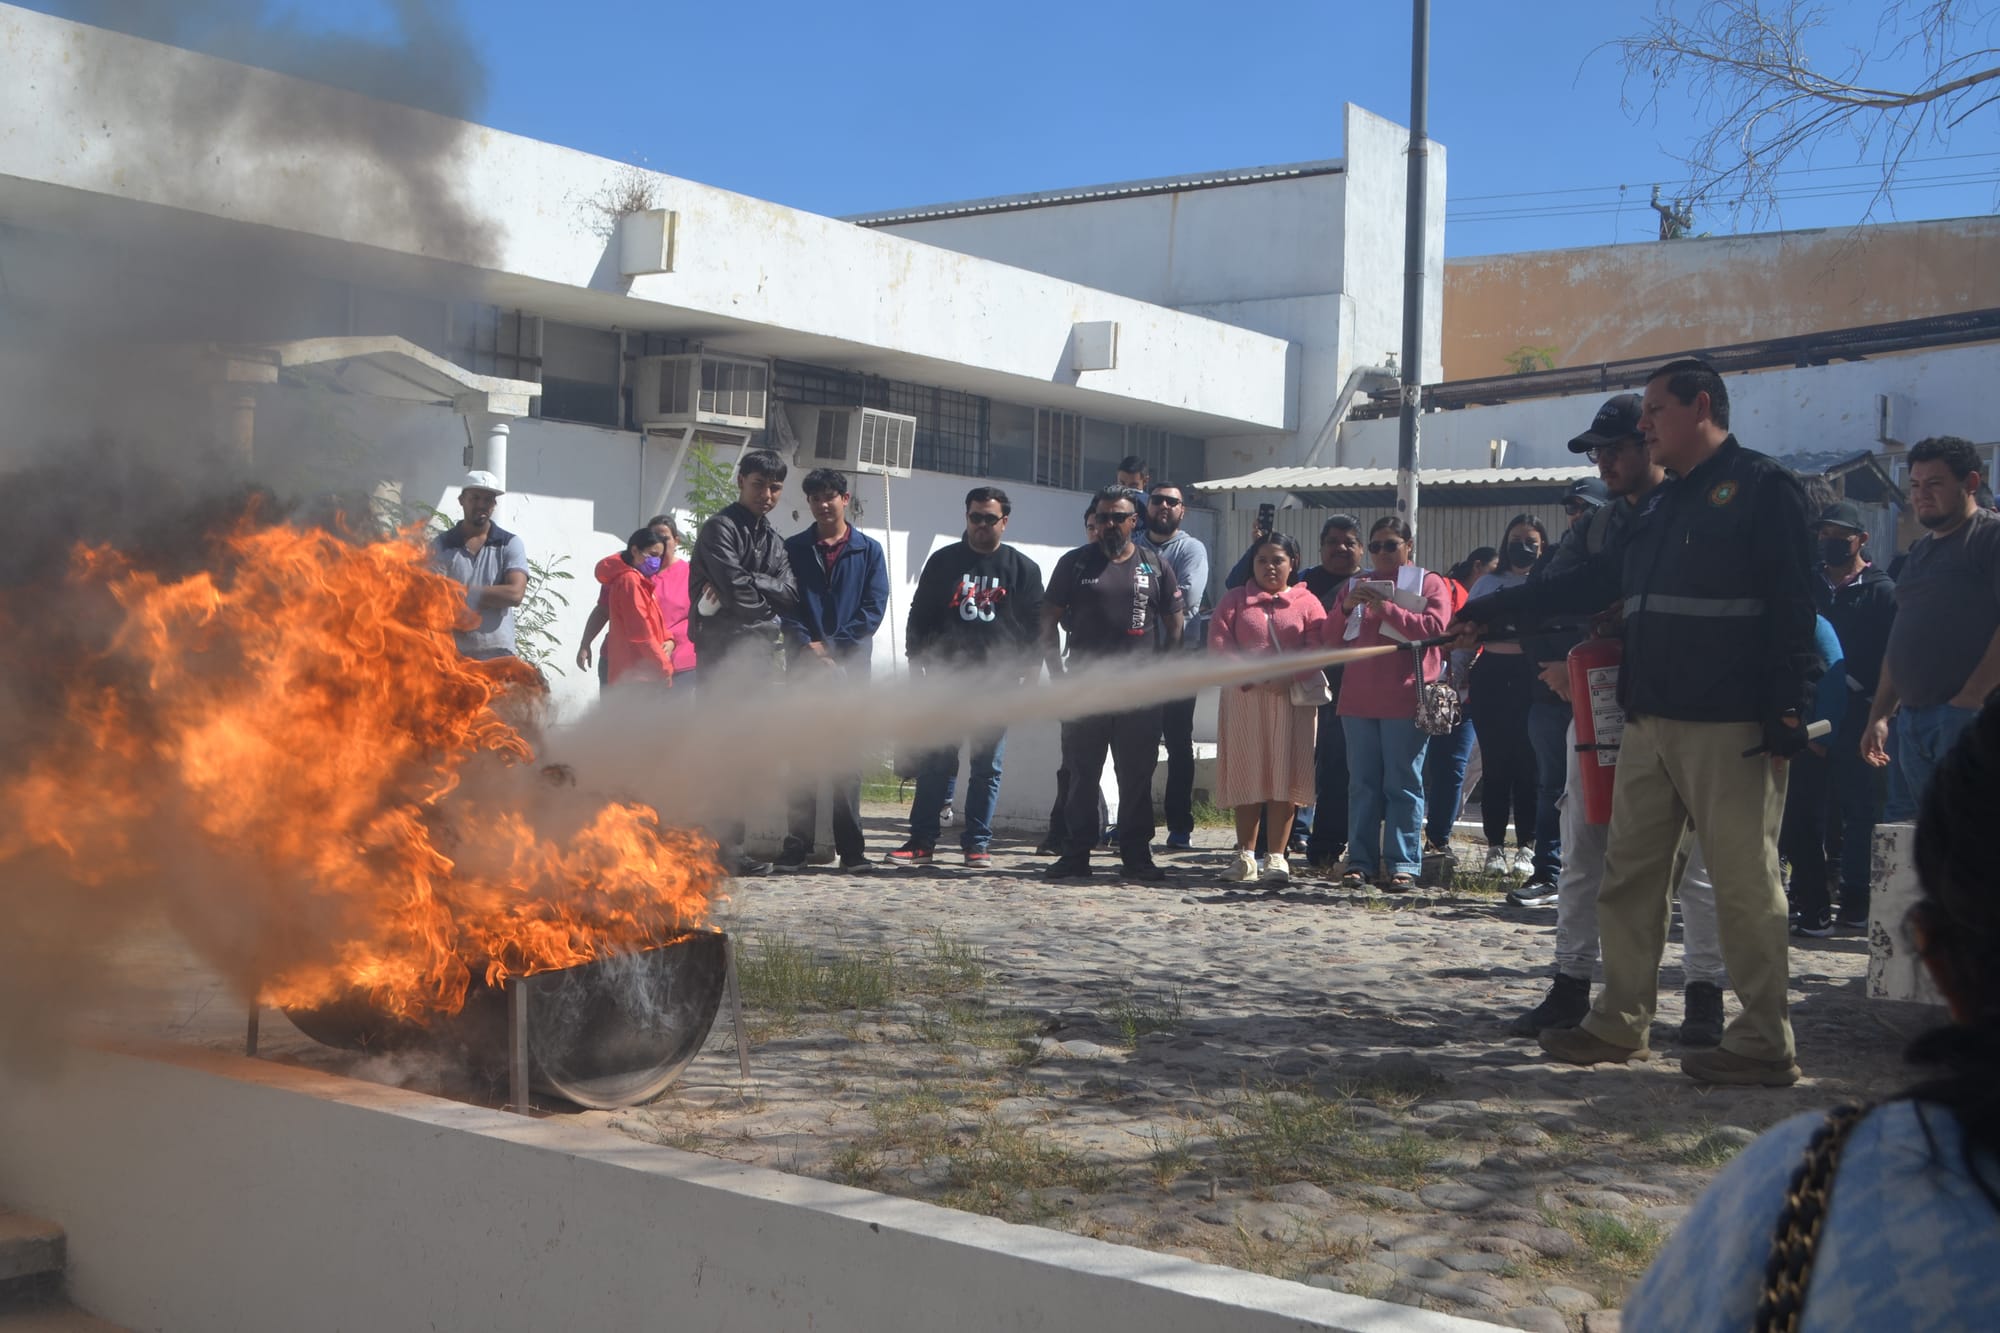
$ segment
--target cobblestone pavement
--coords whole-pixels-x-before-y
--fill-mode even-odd
[[[741,1081],[728,1009],[685,1076],[653,1105],[617,1112],[565,1112],[641,1139],[1528,1329],[1612,1330],[1623,1296],[1716,1169],[1758,1131],[1794,1112],[1882,1094],[1905,1082],[1898,1052],[1933,1013],[1863,998],[1866,942],[1856,935],[1794,948],[1791,999],[1805,1081],[1790,1090],[1701,1088],[1680,1073],[1675,1057],[1682,982],[1677,929],[1665,959],[1651,1065],[1585,1070],[1551,1063],[1502,1024],[1540,998],[1548,982],[1554,911],[1510,908],[1496,893],[1350,895],[1312,881],[1279,890],[1223,884],[1227,834],[1203,829],[1193,852],[1158,854],[1171,882],[1127,885],[1104,872],[1088,883],[1046,883],[1024,844],[997,844],[991,869],[969,870],[954,852],[932,868],[849,876],[814,871],[739,882],[720,914],[744,961],[752,1079]],[[242,1007],[162,945],[158,1034],[240,1050]],[[314,1046],[274,1013],[265,1017],[265,1056],[465,1096],[418,1063],[356,1057]],[[875,855],[903,840],[895,806],[867,808]]]

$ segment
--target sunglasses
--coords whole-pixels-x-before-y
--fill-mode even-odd
[[[1591,506],[1579,501],[1569,501],[1562,506],[1565,513],[1570,516],[1574,516],[1587,510]]]
[[[1403,543],[1399,540],[1387,540],[1370,543],[1366,549],[1371,553],[1384,554],[1402,550]]]
[[[1136,510],[1112,513],[1100,513],[1096,515],[1097,521],[1101,523],[1122,524],[1137,518]]]
[[[1172,507],[1184,507],[1184,500],[1180,498],[1161,495],[1155,495],[1149,500],[1152,505],[1162,505]]]
[[[984,527],[998,525],[1002,520],[1002,516],[981,512],[966,514],[967,523]]]

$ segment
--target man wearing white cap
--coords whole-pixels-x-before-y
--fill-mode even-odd
[[[437,537],[433,550],[433,567],[466,587],[466,603],[479,617],[479,626],[454,632],[461,654],[481,661],[516,654],[515,609],[524,599],[528,578],[528,563],[522,538],[493,523],[493,514],[504,488],[492,472],[477,470],[467,473],[461,484],[459,500],[463,516],[460,522]]]

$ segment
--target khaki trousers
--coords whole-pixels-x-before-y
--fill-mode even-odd
[[[1687,822],[1697,832],[1714,887],[1722,956],[1743,1009],[1724,1031],[1723,1049],[1758,1060],[1790,1060],[1796,1051],[1788,1014],[1788,922],[1777,849],[1786,789],[1786,768],[1765,756],[1743,759],[1742,751],[1761,744],[1761,729],[1754,723],[1699,723],[1644,717],[1629,721],[1621,739],[1599,912],[1604,984],[1583,1027],[1602,1040],[1628,1047],[1646,1047],[1657,998],[1658,971],[1668,934],[1675,855]]]

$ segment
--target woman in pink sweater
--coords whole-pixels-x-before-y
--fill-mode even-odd
[[[1313,803],[1315,783],[1314,750],[1318,705],[1296,705],[1291,698],[1292,675],[1260,683],[1223,687],[1220,697],[1215,803],[1234,809],[1237,856],[1223,878],[1241,882],[1260,877],[1254,849],[1260,819],[1265,823],[1267,846],[1275,849],[1265,859],[1261,878],[1275,885],[1289,881],[1290,868],[1285,855],[1296,807]],[[1327,613],[1309,587],[1290,583],[1299,562],[1299,550],[1291,537],[1272,533],[1251,550],[1251,582],[1226,593],[1210,618],[1210,651],[1248,657],[1310,650],[1323,644]],[[1315,667],[1302,676],[1323,681],[1323,674]]]
[[[1416,683],[1410,651],[1348,663],[1337,701],[1346,741],[1349,770],[1349,854],[1343,887],[1359,887],[1380,877],[1383,888],[1398,892],[1413,887],[1421,870],[1422,772],[1427,736],[1415,726]],[[1375,522],[1367,541],[1373,569],[1352,579],[1335,596],[1329,646],[1361,647],[1413,641],[1442,634],[1450,618],[1452,602],[1446,579],[1412,564],[1411,530],[1403,520],[1390,515]],[[1433,649],[1424,653],[1426,678],[1435,678],[1442,666],[1443,650]]]

